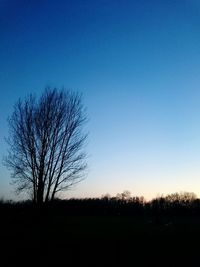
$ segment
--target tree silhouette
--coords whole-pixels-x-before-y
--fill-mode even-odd
[[[82,151],[87,135],[83,131],[82,127],[86,121],[86,117],[85,110],[82,104],[82,99],[80,94],[69,91],[47,88],[38,100],[34,95],[29,95],[23,102],[20,98],[15,105],[13,114],[8,120],[9,124],[10,134],[7,140],[9,147],[9,151],[8,155],[5,159],[5,164],[11,169],[13,181],[17,186],[17,192],[25,191],[29,193],[34,201],[39,204],[54,199],[57,192],[67,189],[82,180],[86,166],[85,159],[86,154]]]

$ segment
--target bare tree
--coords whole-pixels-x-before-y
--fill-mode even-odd
[[[9,151],[8,155],[5,159],[5,164],[11,169],[13,181],[17,186],[17,192],[25,191],[29,193],[34,201],[39,204],[54,199],[55,195],[61,190],[65,190],[82,180],[84,175],[84,171],[86,167],[85,158],[86,155],[83,150],[87,134],[84,133],[82,128],[86,120],[85,110],[82,104],[82,99],[80,94],[69,91],[53,89],[47,88],[38,100],[34,95],[29,95],[23,102],[20,98],[15,105],[13,115],[8,119],[9,124],[10,134],[7,141],[9,145]]]

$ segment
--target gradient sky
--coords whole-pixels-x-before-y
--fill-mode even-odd
[[[87,149],[89,169],[87,179],[64,195],[68,197],[93,197],[108,193],[114,195],[125,190],[130,190],[133,195],[143,195],[146,199],[177,191],[191,191],[200,196],[200,34],[200,5],[198,0],[98,0],[47,0],[0,0],[0,156],[5,155],[7,149],[4,138],[7,134],[7,117],[11,114],[13,105],[19,97],[23,97],[32,92],[39,94],[47,85],[72,89],[82,92],[89,119],[87,126],[89,133]],[[13,187],[9,186],[10,174],[1,163],[0,168],[0,197],[13,198]]]

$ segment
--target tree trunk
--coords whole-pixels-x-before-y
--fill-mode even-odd
[[[43,201],[44,187],[44,185],[42,181],[39,181],[38,185],[37,196],[37,203],[38,205],[42,205]]]

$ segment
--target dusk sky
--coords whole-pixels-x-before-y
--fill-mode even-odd
[[[7,147],[4,138],[8,134],[7,118],[12,112],[14,104],[19,97],[23,98],[30,93],[35,93],[39,96],[46,86],[70,89],[83,93],[83,102],[86,107],[89,121],[85,127],[89,133],[86,150],[88,154],[88,174],[86,179],[72,190],[65,193],[65,197],[98,197],[107,193],[114,195],[125,190],[131,191],[133,195],[144,196],[147,200],[162,194],[184,191],[194,192],[200,198],[200,2],[196,0],[88,0],[0,0],[0,149],[1,160],[6,155]],[[14,196],[9,172],[0,161],[0,197],[10,198]]]

